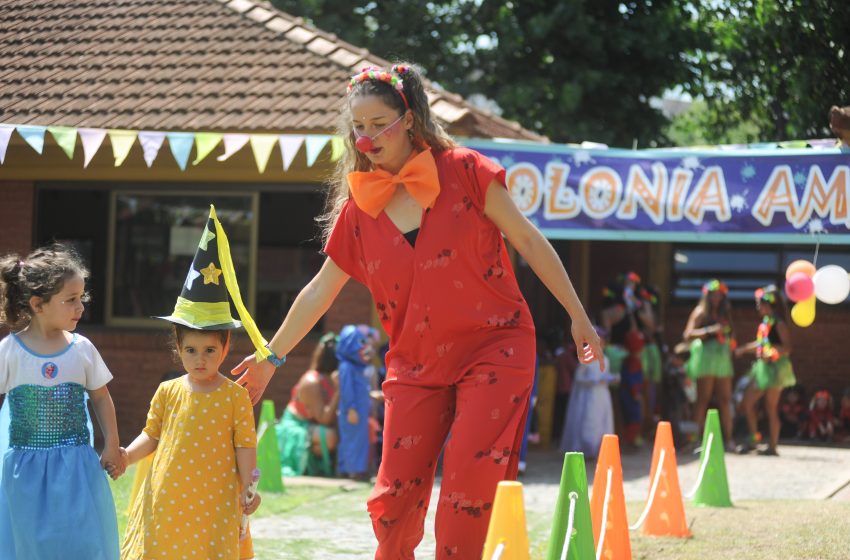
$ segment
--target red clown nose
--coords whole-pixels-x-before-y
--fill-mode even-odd
[[[368,152],[374,149],[374,145],[370,136],[359,136],[356,141],[355,144],[356,149],[361,152],[364,153]]]

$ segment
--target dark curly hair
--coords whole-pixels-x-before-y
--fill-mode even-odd
[[[8,254],[0,258],[0,323],[4,324],[14,331],[25,327],[32,319],[33,311],[30,305],[30,298],[34,296],[40,297],[46,302],[62,290],[66,281],[76,276],[87,280],[89,273],[78,253],[71,246],[56,243],[36,249],[23,259],[17,254]]]

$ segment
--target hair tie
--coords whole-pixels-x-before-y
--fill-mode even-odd
[[[411,69],[408,65],[396,64],[391,67],[391,71],[402,77],[410,73]]]

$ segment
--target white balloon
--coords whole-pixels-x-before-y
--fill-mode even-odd
[[[815,294],[818,300],[828,304],[838,304],[843,302],[850,294],[850,277],[845,269],[837,265],[827,265],[817,270],[813,278],[815,289]]]

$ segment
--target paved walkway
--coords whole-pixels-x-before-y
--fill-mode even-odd
[[[371,555],[365,551],[374,550],[374,537],[364,508],[370,485],[328,479],[288,479],[287,486],[308,485],[333,485],[349,491],[336,494],[319,504],[308,504],[282,515],[260,518],[252,522],[252,532],[261,548],[257,557],[262,559],[307,560],[317,557],[316,544],[304,548],[310,552],[299,553],[299,543],[328,541],[327,548],[321,550],[321,557],[336,560],[360,560]],[[732,501],[783,499],[817,500],[830,499],[850,500],[850,449],[780,445],[780,457],[725,455]],[[528,471],[522,479],[529,529],[531,534],[547,535],[557,499],[563,454],[555,451],[531,451]],[[626,502],[642,503],[648,494],[651,448],[635,453],[622,455]],[[423,541],[417,550],[417,558],[434,558],[434,509],[439,493],[439,481],[435,485]],[[697,478],[699,464],[698,455],[678,455],[677,459],[680,484],[686,494]],[[596,463],[589,462],[586,467],[591,484]],[[264,538],[268,547],[263,550]]]
[[[780,445],[780,457],[726,454],[725,459],[732,500],[797,499],[820,499],[839,498],[850,499],[850,449],[823,447]],[[529,509],[552,508],[558,495],[550,490],[558,485],[563,456],[558,452],[534,452],[530,458],[527,475],[522,479]],[[651,446],[636,453],[622,455],[625,497],[627,502],[640,502],[646,500],[650,482]],[[677,454],[679,480],[683,493],[688,493],[697,479],[699,466],[699,455]],[[589,460],[586,466],[591,487],[596,463]]]

